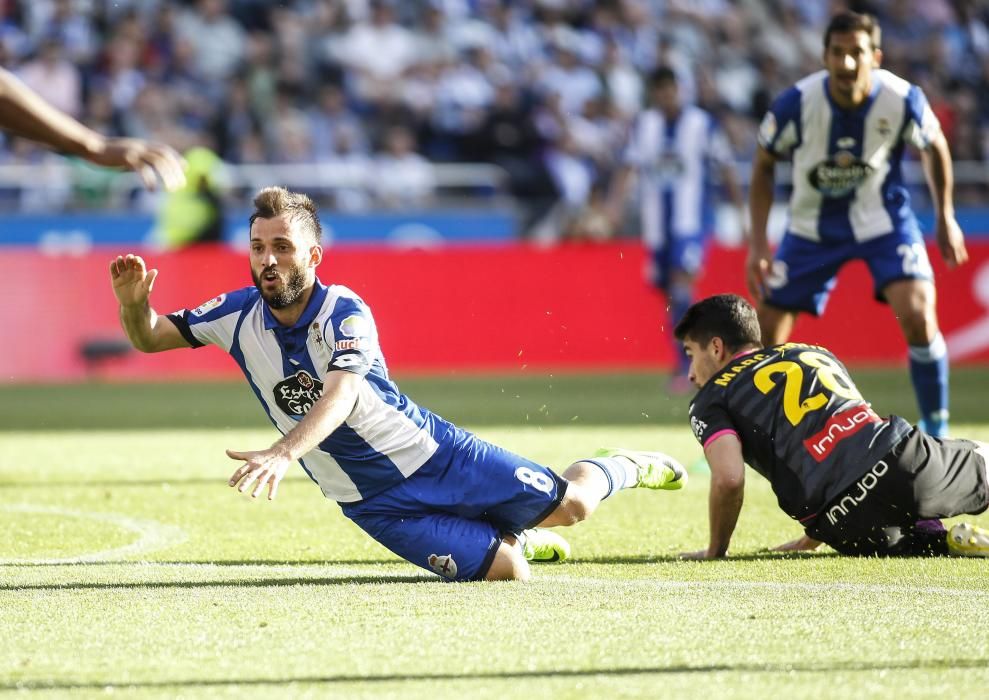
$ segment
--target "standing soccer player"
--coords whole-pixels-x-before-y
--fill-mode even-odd
[[[900,173],[905,144],[919,148],[936,212],[936,237],[941,254],[950,268],[968,260],[962,234],[953,214],[951,152],[921,89],[881,69],[880,29],[871,16],[847,12],[833,16],[824,36],[824,71],[808,76],[778,97],[761,124],[750,189],[751,235],[747,274],[748,288],[757,301],[763,344],[770,347],[788,340],[798,311],[821,315],[842,264],[860,258],[870,267],[876,299],[889,304],[909,344],[910,371],[920,411],[919,426],[933,436],[948,434],[948,361],[946,344],[938,328],[933,274],[922,236]],[[786,232],[772,262],[765,228],[773,197],[775,162],[781,159],[793,160],[793,186]]]
[[[649,277],[652,284],[666,296],[668,312],[667,324],[672,328],[692,302],[697,274],[703,264],[706,248],[714,222],[711,192],[715,185],[715,174],[738,210],[742,212],[744,201],[733,165],[730,144],[712,116],[696,106],[683,104],[675,73],[670,67],[656,68],[649,80],[650,107],[638,115],[625,150],[623,167],[616,173],[610,197],[611,217],[619,222],[633,173],[639,175],[640,223],[643,241],[649,255]],[[674,354],[678,359],[678,371],[671,384],[671,390],[681,393],[690,385],[686,380],[687,360],[678,343],[674,343]]]
[[[569,556],[568,543],[553,532],[532,528],[574,524],[588,517],[603,499],[623,488],[680,489],[688,478],[681,464],[663,454],[610,450],[573,464],[560,476],[545,467],[483,441],[409,400],[390,379],[370,309],[353,291],[338,285],[323,286],[315,274],[323,255],[320,224],[314,204],[305,196],[272,186],[258,193],[250,223],[250,270],[255,285],[220,295],[196,308],[162,317],[149,306],[149,295],[157,275],[136,255],[119,256],[110,263],[112,286],[119,303],[122,325],[135,348],[147,352],[214,344],[231,353],[281,437],[267,450],[226,452],[232,459],[244,461],[228,482],[255,497],[267,486],[270,500],[291,463],[297,459],[325,496],[339,502],[346,516],[398,556],[451,580],[528,579],[528,560],[559,560]]]

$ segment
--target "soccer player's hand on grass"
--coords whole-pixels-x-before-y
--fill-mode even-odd
[[[278,486],[292,461],[283,450],[273,447],[266,450],[240,452],[226,449],[226,454],[232,459],[246,462],[234,472],[229,481],[229,486],[237,488],[239,492],[244,493],[251,488],[251,497],[255,499],[267,483],[269,489],[268,500],[273,500],[277,493]]]
[[[705,549],[692,552],[681,552],[678,558],[686,560],[705,560],[725,558],[727,555],[718,556],[709,554],[709,550]]]
[[[798,551],[811,551],[820,546],[821,542],[808,536],[804,535],[796,539],[777,546],[772,548],[771,551],[783,552]]]
[[[87,156],[90,161],[102,166],[123,168],[134,171],[141,179],[147,190],[156,190],[159,177],[166,190],[172,191],[184,186],[186,182],[184,160],[175,150],[168,146],[146,142],[139,139],[127,138],[112,138],[106,140],[102,150]]]
[[[110,268],[111,280],[114,293],[120,305],[124,307],[142,306],[147,304],[149,296],[158,273],[158,269],[147,270],[145,263],[141,257],[131,254],[120,256],[110,262]]]
[[[771,268],[772,255],[768,245],[751,244],[749,250],[746,266],[746,280],[749,292],[756,301],[762,301],[765,295],[766,285]]]
[[[959,225],[953,216],[939,218],[936,229],[936,237],[939,249],[944,260],[950,269],[968,262],[968,256],[962,232]]]

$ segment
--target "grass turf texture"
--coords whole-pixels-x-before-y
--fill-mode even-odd
[[[676,552],[706,544],[706,476],[696,473],[684,492],[625,492],[604,503],[591,521],[565,532],[575,548],[575,563],[537,568],[531,584],[447,584],[390,554],[356,529],[297,469],[274,502],[254,503],[224,485],[235,463],[223,456],[223,448],[252,449],[269,444],[275,433],[255,417],[262,412],[241,386],[41,387],[19,416],[43,409],[49,429],[22,432],[4,418],[0,441],[0,607],[0,692],[20,689],[31,697],[102,696],[108,687],[135,697],[214,696],[315,696],[423,698],[455,693],[467,697],[764,697],[768,695],[872,697],[982,696],[989,679],[989,560],[889,560],[840,558],[829,552],[784,556],[764,549],[799,534],[794,524],[779,512],[767,484],[752,471],[730,561],[700,563],[677,561]],[[661,377],[631,376],[454,382],[423,380],[401,382],[410,395],[475,429],[483,437],[558,468],[604,444],[665,449],[690,463],[701,451],[680,421],[662,425]],[[969,369],[955,386],[956,434],[989,440],[989,406],[980,405],[986,375]],[[900,372],[868,374],[859,383],[880,411],[913,415],[907,378]],[[44,562],[156,539],[161,548],[125,554],[123,561],[52,565]],[[12,402],[29,388],[0,389],[2,411],[17,414]],[[591,399],[616,409],[621,421],[582,408]],[[635,418],[639,401],[652,403],[654,425]],[[256,416],[217,402],[217,395],[246,403]],[[536,406],[527,424],[517,401]],[[87,394],[85,424],[76,412]],[[519,394],[499,402],[502,387]],[[670,414],[687,403],[668,401]],[[891,389],[878,398],[872,385]],[[120,421],[134,429],[109,429]]]

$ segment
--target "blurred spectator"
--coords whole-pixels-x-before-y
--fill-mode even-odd
[[[435,184],[432,168],[429,162],[415,151],[415,144],[412,132],[406,128],[396,125],[386,132],[382,151],[375,158],[372,187],[378,203],[387,208],[415,208],[425,206],[433,196]]]
[[[76,117],[81,116],[82,106],[81,80],[78,70],[72,62],[64,58],[61,44],[54,38],[48,38],[40,44],[36,58],[23,64],[18,71],[18,76],[26,85],[59,110]]]
[[[223,203],[222,192],[224,185],[223,163],[215,153],[205,147],[195,147],[182,154],[186,162],[186,186],[167,194],[159,212],[157,225],[160,241],[168,250],[199,243],[220,242],[223,236]]]
[[[206,82],[220,82],[231,76],[244,56],[246,48],[244,32],[240,25],[226,13],[227,7],[225,0],[197,0],[193,8],[180,18],[178,24],[178,32],[180,36],[191,43],[194,48],[195,63],[200,74]]]
[[[374,0],[371,4],[371,19],[367,22],[357,22],[332,48],[332,57],[351,71],[349,77],[353,79],[352,89],[359,99],[373,104],[381,101],[398,89],[398,82],[405,71],[415,61],[417,44],[411,31],[395,22],[393,8],[383,0]]]
[[[348,107],[346,96],[340,86],[329,84],[318,87],[315,105],[308,111],[308,117],[314,160],[323,161],[333,157],[336,149],[337,132],[343,129],[348,130],[348,136],[344,138],[356,148],[363,151],[366,147],[366,137],[357,115]]]

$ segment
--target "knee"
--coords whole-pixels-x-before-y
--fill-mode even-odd
[[[502,540],[485,578],[486,581],[512,580],[526,582],[530,577],[530,567],[518,547]]]
[[[922,308],[913,308],[899,319],[907,344],[915,346],[925,346],[930,344],[937,335],[938,331],[937,321],[933,309],[929,310]]]
[[[564,498],[556,510],[564,526],[574,525],[587,519],[593,511],[597,501],[592,504],[591,499],[580,486],[571,482]]]

